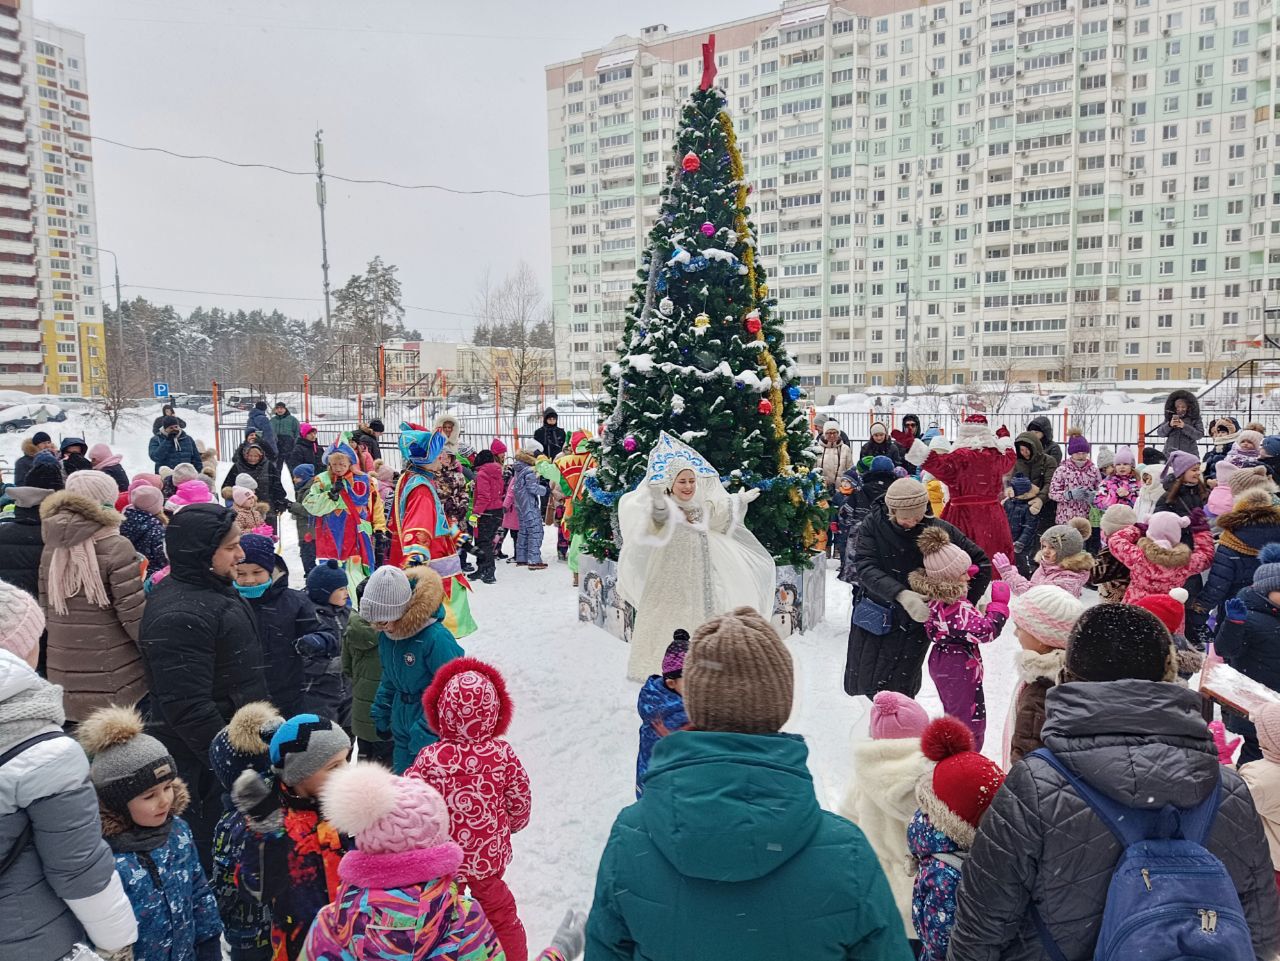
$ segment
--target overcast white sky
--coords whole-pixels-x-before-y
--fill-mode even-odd
[[[545,65],[572,57],[656,21],[681,31],[771,9],[770,0],[650,0],[642,4],[611,0],[134,0],[34,0],[35,15],[86,34],[92,131],[113,141],[310,170],[315,128],[324,128],[327,172],[401,182],[533,192],[547,191]],[[125,299],[138,294],[177,306],[276,307],[294,316],[317,317],[322,303],[272,298],[321,298],[320,247],[313,179],[136,152],[96,141],[94,147],[100,245],[118,252],[123,284],[269,296],[246,298],[125,288]],[[376,254],[400,267],[405,304],[467,313],[484,269],[499,277],[525,258],[546,285],[549,274],[547,198],[469,197],[329,182],[328,230],[332,286],[336,288]],[[453,339],[470,319],[410,309],[406,320],[430,338]]]

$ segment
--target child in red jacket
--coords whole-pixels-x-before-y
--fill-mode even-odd
[[[495,667],[473,658],[455,658],[439,670],[422,698],[427,723],[439,736],[439,741],[423,749],[404,776],[424,780],[443,796],[450,812],[450,833],[465,853],[459,874],[491,921],[509,961],[528,961],[527,937],[503,875],[512,857],[511,835],[527,827],[532,809],[529,778],[510,744],[500,738],[509,726],[513,708],[502,677]]]

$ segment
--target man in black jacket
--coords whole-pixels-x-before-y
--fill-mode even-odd
[[[44,499],[53,492],[63,489],[64,480],[60,463],[53,452],[41,451],[35,455],[25,477],[25,485],[8,488],[7,493],[15,503],[12,520],[0,522],[0,580],[17,587],[38,598],[38,574],[44,545],[39,508]],[[42,631],[39,649],[38,673],[44,677],[47,634]]]
[[[269,699],[256,620],[248,602],[233,589],[232,571],[244,557],[234,511],[217,504],[198,504],[185,507],[174,516],[166,531],[166,549],[170,562],[170,573],[149,596],[138,637],[151,696],[153,732],[169,749],[193,797],[185,817],[190,826],[207,869],[213,827],[221,811],[221,789],[209,764],[208,749],[213,738],[244,703]]]
[[[554,408],[549,407],[544,410],[543,426],[534,431],[533,439],[542,445],[543,452],[549,459],[554,461],[564,447],[566,440],[566,432],[558,426],[558,414]]]

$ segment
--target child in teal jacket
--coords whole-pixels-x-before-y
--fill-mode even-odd
[[[379,655],[383,673],[370,713],[379,737],[394,741],[393,770],[400,775],[411,765],[421,750],[438,739],[426,724],[420,700],[440,666],[465,653],[444,623],[444,587],[438,573],[422,565],[404,572],[394,567],[379,567],[369,579],[360,602],[360,615],[379,632]]]

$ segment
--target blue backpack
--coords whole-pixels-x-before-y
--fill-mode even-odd
[[[1050,750],[1042,748],[1031,753],[1057,770],[1124,846],[1111,878],[1093,961],[1236,961],[1255,957],[1250,932],[1236,888],[1223,863],[1203,846],[1218,811],[1222,788],[1220,777],[1211,794],[1194,808],[1180,810],[1169,805],[1159,812],[1130,808],[1101,795],[1067,769]],[[1045,951],[1053,961],[1067,961],[1035,907],[1031,911]]]

